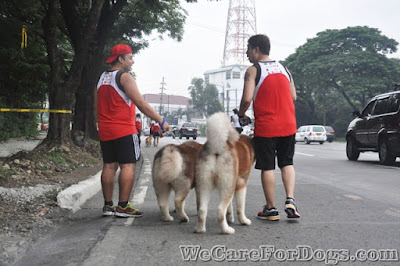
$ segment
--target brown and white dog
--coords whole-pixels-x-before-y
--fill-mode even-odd
[[[194,186],[194,175],[195,163],[199,153],[203,145],[194,141],[189,141],[179,145],[169,144],[158,151],[155,156],[153,163],[152,173],[153,185],[157,198],[163,221],[174,221],[173,217],[169,213],[169,196],[172,188],[175,193],[175,207],[181,222],[188,222],[189,219],[184,210],[185,199],[190,191]]]
[[[233,220],[232,199],[235,194],[237,210],[239,221],[242,225],[250,225],[252,221],[245,216],[245,202],[247,183],[255,157],[254,150],[251,137],[241,135],[232,127],[229,117],[223,113],[217,113],[207,118],[207,142],[205,143],[196,163],[195,180],[196,185],[195,187],[197,200],[198,222],[195,228],[195,233],[205,233],[206,229],[206,220],[208,204],[211,191],[215,188],[219,191],[220,199],[220,203],[218,207],[218,221],[224,234],[232,234],[236,231],[228,225],[227,220],[232,224]]]

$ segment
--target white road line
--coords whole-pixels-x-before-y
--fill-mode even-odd
[[[295,154],[307,156],[312,157],[316,156],[315,155],[303,153],[297,152],[295,152]]]
[[[143,203],[147,193],[148,187],[147,185],[144,185],[150,181],[151,167],[150,161],[147,159],[145,159],[144,166],[144,176],[140,178],[140,185],[137,189],[139,190],[133,197],[131,201],[134,206],[139,205]],[[126,226],[131,226],[134,220],[134,217],[131,217],[127,219],[127,221],[123,224]]]
[[[346,194],[343,196],[354,200],[361,200],[362,198],[356,195],[352,194]]]

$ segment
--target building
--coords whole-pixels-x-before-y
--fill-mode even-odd
[[[156,111],[161,114],[170,114],[174,112],[179,112],[179,110],[183,111],[187,110],[190,105],[191,99],[187,97],[183,96],[174,95],[160,94],[144,94],[143,97],[146,102]],[[148,117],[142,117],[143,121],[144,128],[147,128],[151,121]],[[168,121],[169,123],[174,124],[178,124],[179,121]],[[142,113],[138,110],[136,110],[137,113]]]
[[[216,86],[218,90],[219,95],[219,99],[223,106],[226,113],[230,116],[234,113],[231,111],[235,108],[239,109],[240,105],[241,98],[243,93],[244,77],[245,72],[249,65],[234,64],[229,66],[222,67],[218,69],[206,71],[204,74],[204,79],[206,84],[212,84]],[[245,114],[253,118],[253,112],[251,108]]]

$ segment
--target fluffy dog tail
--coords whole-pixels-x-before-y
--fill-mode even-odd
[[[169,183],[176,179],[183,171],[183,159],[181,153],[177,149],[175,145],[167,145],[159,151],[157,153],[154,160],[153,167],[152,171],[153,181],[161,181],[167,183]]]
[[[221,153],[226,151],[226,143],[233,144],[240,138],[239,133],[235,130],[231,124],[230,119],[224,112],[220,112],[214,114],[207,119],[207,138],[208,148],[214,153]]]

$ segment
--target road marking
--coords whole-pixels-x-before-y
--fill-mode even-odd
[[[141,178],[140,179],[140,185],[137,189],[139,190],[133,197],[131,201],[134,206],[139,205],[143,203],[147,193],[148,187],[147,185],[144,185],[150,181],[151,165],[149,160],[145,158],[144,165],[144,171],[145,175]],[[124,224],[126,226],[131,226],[135,218],[130,216]]]
[[[385,214],[392,216],[399,217],[400,217],[400,210],[392,207],[390,209],[386,210],[385,209]]]
[[[297,152],[295,152],[295,154],[304,155],[305,156],[314,157],[315,155],[303,153]]]
[[[355,200],[361,200],[362,198],[356,195],[351,194],[348,194],[344,195],[345,197]]]

